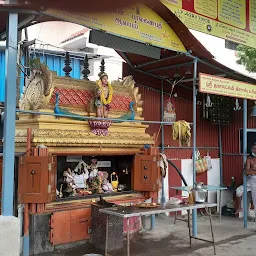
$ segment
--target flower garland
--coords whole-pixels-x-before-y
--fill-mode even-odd
[[[96,83],[101,92],[100,95],[100,99],[103,104],[106,105],[110,104],[112,100],[113,94],[113,89],[109,81],[108,84],[108,88],[109,90],[107,99],[105,98],[102,82],[101,80],[98,80]]]

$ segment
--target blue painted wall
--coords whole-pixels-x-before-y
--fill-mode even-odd
[[[64,66],[64,57],[51,54],[47,54],[47,53],[43,54],[35,53],[36,57],[40,57],[41,62],[46,62],[46,63],[50,70],[55,71],[57,72],[58,76],[64,76],[63,68]],[[5,94],[5,51],[0,51],[0,101],[4,102]],[[72,78],[80,79],[81,73],[80,69],[80,65],[81,59],[71,58],[71,64],[72,70],[71,74],[70,74]],[[21,79],[21,91],[22,93],[23,85],[23,79]],[[22,77],[24,76],[21,73]]]

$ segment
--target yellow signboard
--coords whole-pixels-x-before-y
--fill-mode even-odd
[[[112,12],[100,13],[81,13],[83,12],[76,13],[53,9],[47,9],[44,13],[47,15],[82,25],[94,29],[105,31],[112,34],[144,43],[162,48],[173,50],[181,52],[186,52],[186,48],[173,30],[161,17],[148,7],[142,5],[138,5],[129,8],[116,10]]]
[[[241,44],[256,48],[256,0],[193,0],[189,1],[185,0],[181,0],[177,1],[173,0],[161,0],[162,3],[170,10],[189,28],[208,34]]]
[[[224,78],[210,75],[201,73],[199,75],[199,91],[203,93],[219,95],[232,97],[237,98],[242,98],[252,100],[256,100],[256,83],[255,85],[238,81]]]

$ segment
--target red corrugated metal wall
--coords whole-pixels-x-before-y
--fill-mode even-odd
[[[242,155],[239,155],[239,131],[243,126],[242,111],[234,112],[232,124],[228,126],[223,126],[222,130],[223,160],[223,181],[225,185],[230,185],[231,177],[234,176],[237,185],[242,184],[242,172],[243,162]],[[197,147],[218,147],[218,126],[212,124],[208,121],[201,118],[201,107],[197,105]],[[140,87],[140,92],[142,93],[144,101],[144,116],[145,120],[160,120],[160,93]],[[173,99],[176,109],[177,120],[185,120],[192,123],[192,102],[182,99],[176,98]],[[173,159],[177,160],[191,158],[192,153],[192,149],[166,149],[165,153],[169,159]],[[172,139],[172,126],[164,126],[165,136],[165,146],[179,146],[179,142]],[[159,125],[150,125],[148,132],[151,134],[158,133]],[[256,128],[256,118],[249,118],[248,123],[248,128]],[[212,158],[218,158],[218,149],[211,149],[210,154]],[[206,181],[205,174],[198,176],[199,180]],[[200,150],[201,155],[206,155],[208,151],[201,149]],[[159,145],[161,141],[161,133],[158,139]],[[165,101],[167,100],[167,96],[165,96]],[[173,174],[173,178],[177,177]],[[191,145],[192,147],[192,140]]]
[[[144,101],[143,114],[145,120],[160,121],[161,119],[161,112],[160,114],[161,106],[161,100],[160,93],[144,87],[140,86],[140,92]],[[200,107],[199,105],[197,113],[198,117],[197,128],[197,147],[218,147],[218,127],[210,124],[208,121],[202,120],[200,111]],[[179,148],[179,142],[172,139],[172,126],[164,126],[165,138],[165,146],[178,147],[174,149],[166,149],[165,154],[167,155],[168,159],[172,159],[179,169],[181,169],[181,159],[191,159],[192,155],[192,148],[184,149]],[[174,98],[176,99],[172,99],[176,109],[177,120],[185,120],[192,123],[192,102],[184,99]],[[169,168],[169,184],[173,186],[182,186],[181,180],[174,168]],[[152,135],[154,134],[158,134],[159,130],[159,125],[151,124],[147,130],[148,133]],[[197,180],[203,182],[207,185],[207,172],[197,175]],[[210,155],[214,158],[218,158],[218,149],[213,149],[208,151],[210,151]],[[207,150],[200,150],[201,155],[203,156],[207,154]],[[159,146],[161,142],[161,133],[160,133],[157,142]],[[170,190],[170,196],[174,195],[175,191]],[[165,102],[168,98],[168,96],[165,96]],[[191,146],[193,144],[191,140]]]
[[[134,72],[128,65],[124,65],[123,72],[123,76],[132,75],[140,89],[144,103],[143,110],[144,120],[161,121],[161,97],[160,93],[154,90],[143,87],[142,85],[144,85],[159,89],[160,87],[160,80],[146,76],[142,74]],[[198,104],[197,116],[198,114],[197,129],[197,147],[218,147],[218,127],[210,124],[208,121],[202,120],[200,107]],[[177,95],[186,99],[177,98],[172,99],[176,109],[177,120],[185,120],[189,122],[193,122],[192,90],[187,90],[181,87],[178,87],[174,90],[179,94]],[[169,160],[170,158],[177,166],[181,171],[181,159],[191,159],[192,155],[192,148],[184,149],[179,148],[179,142],[172,139],[172,126],[164,126],[165,138],[165,146],[178,147],[174,149],[166,149],[165,152]],[[181,180],[174,168],[169,168],[169,184],[173,186],[182,186]],[[151,124],[147,130],[148,133],[152,135],[158,133],[160,125],[156,124]],[[197,175],[197,181],[203,181],[206,185],[207,181],[207,173]],[[210,149],[210,155],[214,158],[218,158],[218,149]],[[165,84],[163,89],[166,91],[170,90],[171,85]],[[202,156],[207,155],[207,150],[199,149]],[[159,146],[161,142],[161,134],[160,132],[157,142]],[[170,195],[174,195],[175,191],[170,190]],[[165,95],[164,100],[167,101],[169,95]],[[191,145],[192,147],[192,140]]]
[[[225,185],[229,185],[231,181],[231,177],[234,176],[236,184],[238,185],[242,184],[242,175],[243,163],[243,159],[242,155],[239,155],[240,150],[239,147],[239,131],[243,126],[243,121],[242,110],[234,113],[234,118],[231,126],[223,127],[222,134],[223,154],[224,152],[223,161],[223,177]],[[248,113],[248,128],[256,128],[256,118],[249,117],[249,111]]]
[[[198,117],[197,126],[197,147],[218,147],[218,126],[212,125],[207,121],[201,118],[201,110],[199,105],[197,113]],[[144,101],[143,113],[145,120],[160,121],[161,117],[161,113],[160,112],[161,108],[160,101],[161,103],[160,93],[140,86],[140,92]],[[174,149],[167,149],[166,152],[167,156],[172,159],[182,159],[191,158],[192,154],[192,150],[190,148],[186,149],[178,149],[179,145],[179,142],[172,139],[172,127],[167,125],[164,127],[165,137],[165,146],[178,147]],[[185,120],[192,123],[192,102],[184,99],[175,98],[172,100],[175,106],[176,112],[177,120]],[[159,129],[159,125],[154,124],[149,126],[147,132],[151,134],[155,133],[158,134]],[[215,158],[218,157],[218,152],[217,148],[210,151],[211,156]],[[200,150],[201,154],[204,155],[207,153],[206,150]],[[161,134],[159,134],[158,143],[159,145],[161,142]],[[169,98],[165,95],[165,101]],[[191,140],[191,147],[193,144]]]
[[[222,129],[223,161],[223,184],[229,185],[233,175],[238,186],[242,181],[242,170],[243,162],[242,157],[239,153],[239,129],[243,127],[242,118],[242,111],[234,112],[234,117],[231,126],[224,126]],[[218,147],[218,125],[212,125],[209,121],[202,119],[201,110],[201,106],[197,105],[197,147]],[[160,121],[160,99],[160,93],[140,86],[140,92],[142,95],[144,102],[144,116],[145,120],[153,120]],[[175,90],[180,96],[190,100],[175,98],[173,99],[176,109],[177,120],[185,120],[192,123],[192,91],[180,87]],[[160,88],[160,84],[159,80],[133,72],[127,65],[124,65],[124,75],[133,74],[137,85],[145,85],[152,86],[155,88]],[[168,158],[177,160],[179,166],[180,168],[180,159],[184,159],[191,158],[192,154],[192,149],[177,149],[167,149],[165,152]],[[165,146],[179,146],[178,141],[173,141],[172,136],[172,130],[171,126],[164,126],[165,136]],[[170,184],[175,185],[181,185],[180,179],[176,174],[175,170],[172,168],[170,172]],[[148,132],[151,134],[158,133],[159,125],[150,125]],[[248,123],[248,128],[256,128],[256,118],[249,118]],[[210,154],[212,158],[218,158],[218,149],[211,149]],[[197,179],[202,181],[206,180],[206,173],[198,176]],[[207,155],[207,150],[200,149],[201,155]],[[158,142],[160,145],[161,133]],[[169,89],[165,87],[165,92]],[[165,96],[165,101],[167,100],[167,96]]]

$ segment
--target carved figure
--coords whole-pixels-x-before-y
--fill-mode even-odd
[[[74,182],[76,186],[77,189],[87,189],[87,181],[89,177],[89,172],[87,168],[87,164],[83,161],[80,161],[76,167],[74,171],[73,178],[74,178]]]
[[[54,111],[55,114],[57,114],[56,117],[56,118],[60,118],[57,115],[65,115],[68,116],[66,117],[71,116],[69,117],[75,120],[82,120],[80,121],[84,120],[84,117],[80,115],[78,115],[67,110],[68,109],[60,108],[59,105],[59,93],[57,92],[55,93],[56,97]]]
[[[133,102],[131,102],[129,106],[130,112],[127,113],[122,116],[117,118],[118,119],[120,120],[114,121],[112,122],[116,123],[120,123],[122,122],[121,120],[125,121],[126,120],[134,120],[135,118],[135,112],[133,108],[133,107],[135,103]]]
[[[109,193],[113,192],[113,188],[111,184],[108,180],[108,172],[104,171],[105,172],[101,172],[103,173],[103,177],[102,188],[105,193]]]
[[[46,65],[41,63],[39,58],[35,59],[30,60],[31,73],[30,77],[26,78],[26,84],[25,86],[23,95],[21,97],[19,104],[19,108],[22,110],[37,110],[41,108],[44,108],[48,103],[50,99],[52,92],[53,88],[52,87],[52,73],[51,73]]]
[[[76,184],[75,184],[71,169],[69,167],[67,170],[63,172],[64,180],[67,185],[67,186],[64,192],[69,193],[69,194],[74,196],[75,194],[76,196]]]
[[[95,105],[97,112],[97,117],[106,118],[108,117],[109,112],[110,108],[110,104],[112,100],[113,94],[113,89],[109,81],[108,80],[108,75],[104,72],[99,73],[99,75],[100,80],[96,81],[97,88],[96,90]]]
[[[92,165],[88,166],[88,168],[90,171],[89,177],[92,178],[97,176],[98,172],[98,168],[97,159],[93,156],[91,160],[91,164]]]

